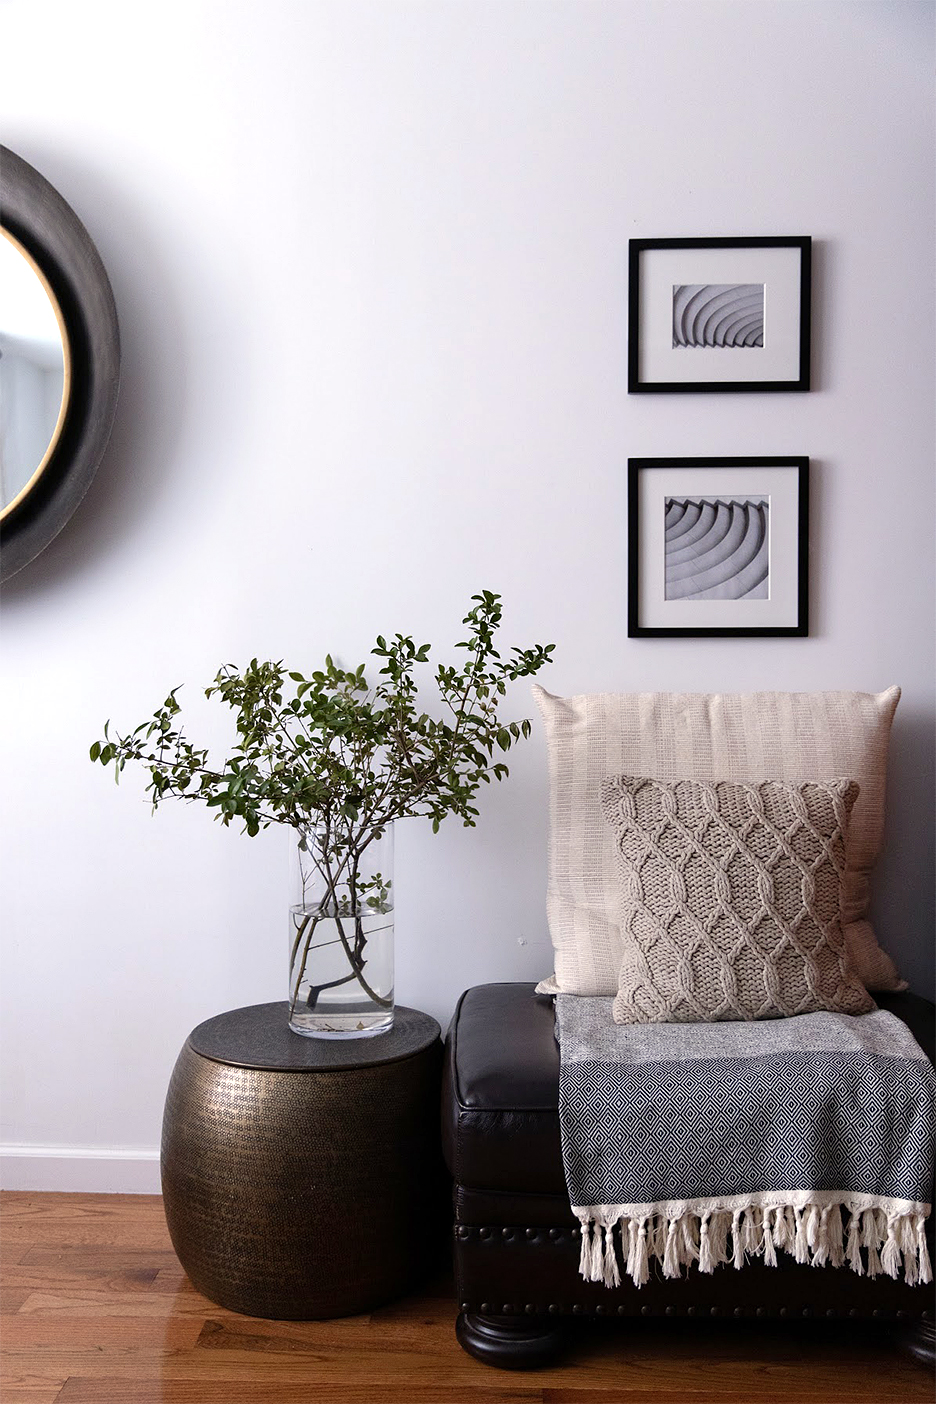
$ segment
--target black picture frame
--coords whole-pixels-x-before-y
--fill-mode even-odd
[[[681,638],[808,637],[809,458],[801,456],[734,456],[725,457],[632,458],[628,459],[628,522],[627,631],[630,638]],[[643,623],[647,611],[643,608],[640,564],[642,548],[641,495],[641,474],[658,469],[700,470],[699,494],[706,495],[703,473],[737,469],[764,470],[768,478],[772,470],[783,470],[788,477],[787,497],[793,499],[787,510],[785,534],[794,547],[795,560],[782,562],[787,578],[787,587],[794,599],[789,622],[758,623],[754,625],[701,624],[697,627],[680,622],[673,625]],[[730,602],[742,611],[754,602],[742,599]],[[771,537],[768,542],[768,552],[772,555]],[[774,571],[772,559],[768,569]]]
[[[811,236],[637,239],[629,240],[628,297],[628,393],[677,393],[808,392],[810,388],[811,306]],[[798,327],[795,337],[790,331],[787,353],[791,374],[780,378],[724,379],[649,378],[642,367],[646,309],[640,304],[643,261],[657,251],[712,251],[737,250],[799,250]],[[687,259],[687,279],[694,283],[698,274],[698,260]]]

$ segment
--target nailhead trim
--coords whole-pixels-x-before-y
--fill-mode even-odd
[[[499,1306],[485,1301],[479,1305],[469,1301],[461,1301],[458,1309],[462,1312],[480,1311],[483,1315],[550,1314],[561,1314],[564,1309],[560,1303],[551,1303],[544,1307],[534,1303],[526,1303],[522,1307],[509,1303]],[[809,1317],[817,1313],[814,1308],[808,1306],[800,1308],[780,1307],[774,1313],[762,1306],[754,1308],[737,1306],[729,1310],[734,1317],[739,1318],[752,1315],[762,1319],[774,1314],[784,1318],[798,1315]],[[615,1313],[619,1316],[635,1315],[633,1309],[625,1305],[610,1306],[602,1303],[576,1302],[566,1309],[576,1315],[604,1315]],[[682,1308],[668,1304],[660,1310],[642,1304],[639,1314],[644,1317],[657,1316],[673,1317],[683,1315],[693,1317],[706,1313],[706,1308],[694,1305]],[[869,1314],[876,1319],[905,1319],[915,1315],[905,1310],[885,1310],[876,1308]],[[832,1319],[846,1315],[844,1311],[828,1307],[824,1313],[826,1318]],[[714,1306],[707,1309],[707,1314],[713,1317],[726,1314],[729,1309]],[[920,1312],[920,1319],[927,1321],[931,1319],[931,1313],[925,1310]],[[857,1308],[849,1308],[847,1315],[852,1318],[860,1316]]]
[[[710,1307],[691,1305],[684,1309],[671,1305],[656,1310],[646,1305],[641,1305],[640,1316],[664,1315],[669,1317],[683,1314],[690,1318],[705,1313],[713,1317],[730,1312],[737,1318],[753,1315],[759,1318],[774,1315],[785,1318],[795,1314],[807,1318],[817,1314],[832,1320],[846,1314],[845,1310],[826,1308],[824,1312],[811,1306],[797,1307],[782,1306],[772,1311],[762,1306]],[[458,1224],[454,1226],[454,1236],[460,1243],[477,1239],[483,1242],[514,1242],[522,1230],[507,1226],[478,1226]],[[531,1245],[547,1241],[557,1244],[563,1243],[567,1233],[570,1240],[581,1239],[580,1228],[568,1230],[553,1228],[544,1231],[531,1227],[522,1229],[523,1238]],[[632,1308],[587,1302],[571,1304],[571,1312],[577,1315],[587,1314],[604,1315],[614,1311],[620,1316],[635,1314]],[[532,1315],[545,1310],[532,1302],[519,1306],[505,1304],[499,1311],[496,1305],[484,1301],[480,1306],[480,1313],[487,1315],[526,1313]],[[883,1309],[875,1307],[870,1312],[870,1318],[904,1320],[916,1314],[903,1309]],[[868,1314],[855,1307],[847,1308],[847,1317],[868,1319]],[[551,1314],[559,1314],[564,1310],[560,1304],[552,1303],[545,1309]],[[469,1312],[478,1308],[470,1302],[460,1302],[459,1311]],[[927,1322],[933,1318],[930,1310],[921,1310],[918,1318]]]

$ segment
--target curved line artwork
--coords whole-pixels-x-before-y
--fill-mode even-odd
[[[673,287],[673,348],[764,348],[765,284],[707,284],[702,285],[677,285]]]
[[[764,600],[769,598],[769,500],[765,498],[730,499],[714,498],[666,498],[664,526],[665,574],[665,599],[670,600]]]

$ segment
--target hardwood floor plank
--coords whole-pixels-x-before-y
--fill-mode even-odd
[[[671,1392],[611,1389],[607,1391],[588,1388],[558,1389],[547,1388],[543,1392],[543,1404],[870,1404],[871,1399],[882,1404],[915,1404],[919,1401],[931,1401],[934,1393],[924,1380],[923,1393],[916,1392],[916,1386],[910,1386],[910,1393],[904,1382],[893,1384],[877,1381],[873,1392],[854,1393],[848,1384],[837,1385],[834,1393],[813,1391],[799,1388],[794,1395],[787,1390],[777,1392],[750,1385],[741,1391],[707,1390],[697,1391],[685,1386]]]
[[[176,1279],[173,1291],[165,1283],[162,1290],[153,1290],[152,1284],[135,1284],[123,1293],[116,1284],[106,1283],[102,1288],[94,1278],[84,1282],[77,1280],[65,1290],[50,1290],[44,1285],[32,1290],[19,1308],[20,1314],[66,1319],[122,1317],[132,1320],[148,1318],[198,1318],[224,1324],[234,1338],[244,1335],[273,1340],[279,1337],[334,1344],[360,1337],[406,1342],[418,1337],[424,1348],[437,1338],[447,1350],[454,1337],[455,1314],[452,1303],[440,1303],[434,1312],[431,1304],[415,1299],[409,1320],[388,1322],[376,1314],[315,1321],[271,1321],[225,1310],[194,1290],[186,1279]]]
[[[344,1318],[339,1322],[275,1322],[252,1318],[206,1319],[196,1343],[197,1348],[203,1350],[230,1350],[281,1354],[298,1353],[314,1357],[316,1352],[340,1345],[342,1340],[355,1347],[372,1340],[373,1333],[368,1317]]]
[[[13,1404],[18,1399],[22,1399],[27,1404],[47,1404],[48,1399],[56,1400],[66,1382],[66,1376],[57,1376],[50,1372],[38,1374],[28,1371],[19,1372],[12,1370],[4,1374],[0,1383],[0,1398],[4,1404]]]
[[[58,1293],[92,1291],[130,1295],[143,1291],[155,1291],[157,1268],[127,1270],[95,1268],[91,1269],[53,1268],[19,1264],[4,1273],[4,1281],[10,1290],[21,1290],[27,1293],[45,1292]]]
[[[176,1277],[184,1277],[184,1272],[172,1250],[122,1248],[118,1246],[82,1245],[71,1247],[34,1247],[23,1252],[16,1267],[47,1268],[54,1272],[57,1282],[61,1270],[131,1272],[142,1271],[174,1273]]]
[[[77,1247],[120,1247],[137,1250],[154,1249],[171,1251],[172,1246],[166,1227],[150,1226],[135,1220],[124,1224],[119,1219],[82,1221],[76,1219],[65,1223],[48,1220],[21,1221],[11,1225],[4,1224],[2,1231],[4,1244],[10,1256],[18,1256],[35,1247],[46,1247],[54,1245],[63,1249]]]
[[[384,1350],[410,1350],[415,1343],[422,1352],[435,1351],[446,1354],[450,1353],[454,1332],[451,1318],[442,1323],[427,1323],[418,1317],[411,1323],[388,1327],[373,1317],[365,1316],[306,1322],[279,1322],[219,1312],[217,1308],[209,1308],[197,1345],[203,1349],[258,1350],[281,1353],[299,1350],[313,1351],[349,1344]]]
[[[129,1328],[124,1319],[110,1317],[50,1318],[28,1314],[21,1311],[5,1319],[0,1343],[0,1355],[7,1360],[41,1355],[43,1366],[56,1355],[67,1356],[70,1361],[85,1350],[101,1358],[114,1354],[129,1355],[139,1352],[164,1351],[168,1353],[194,1348],[203,1324],[197,1319],[136,1319]],[[70,1364],[65,1374],[72,1373]]]
[[[31,1290],[27,1287],[16,1286],[6,1283],[0,1286],[0,1315],[11,1314],[18,1311]]]
[[[158,1195],[17,1191],[3,1190],[0,1194],[0,1215],[5,1223],[29,1219],[56,1220],[118,1217],[137,1220],[157,1219],[164,1222],[162,1198]]]
[[[22,1389],[4,1385],[1,1397],[3,1404],[56,1404],[61,1397],[61,1388],[57,1385],[47,1386],[35,1389],[28,1388]]]
[[[2,1231],[4,1244],[10,1255],[20,1255],[35,1247],[46,1247],[54,1245],[63,1249],[77,1247],[120,1247],[137,1250],[152,1249],[171,1251],[172,1246],[167,1229],[156,1224],[150,1226],[137,1220],[124,1223],[118,1219],[104,1220],[75,1220],[64,1223],[48,1220],[21,1221],[11,1225],[4,1224]]]
[[[232,1395],[230,1385],[223,1382],[170,1381],[166,1382],[129,1382],[125,1380],[86,1379],[77,1376],[69,1378],[54,1404],[285,1404],[282,1389],[276,1384],[246,1383],[238,1386],[236,1395]],[[370,1388],[333,1382],[316,1388],[313,1404],[542,1404],[543,1392],[540,1386],[487,1370],[486,1377],[473,1386],[442,1388],[410,1382],[381,1395],[378,1400]]]
[[[179,1299],[171,1292],[150,1290],[145,1286],[122,1294],[108,1289],[101,1290],[92,1282],[67,1291],[34,1290],[20,1308],[20,1313],[62,1318],[101,1317],[125,1317],[138,1320],[146,1317],[203,1316],[212,1308],[205,1298],[196,1293],[179,1293]]]

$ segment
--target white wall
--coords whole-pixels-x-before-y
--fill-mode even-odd
[[[135,776],[116,788],[86,755],[106,716],[134,725],[179,681],[193,704],[220,662],[258,654],[314,664],[326,650],[356,663],[379,632],[401,628],[446,650],[474,589],[504,593],[507,642],[556,641],[551,690],[905,688],[894,735],[890,824],[876,907],[881,935],[921,990],[932,974],[933,570],[933,214],[931,4],[616,0],[165,0],[161,6],[16,0],[3,6],[2,139],[56,184],[91,230],[113,281],[124,338],[124,379],[113,442],[87,500],[55,544],[8,587],[5,606],[3,1041],[8,1184],[119,1188],[152,1185],[163,1095],[176,1052],[193,1024],[221,1009],[284,995],[286,854],[278,834],[249,842],[181,806],[151,819]],[[804,454],[813,457],[812,628],[808,640],[628,641],[625,622],[625,480],[627,455]],[[625,387],[626,251],[629,236],[808,233],[816,240],[814,392],[807,395],[628,397]],[[461,989],[491,979],[535,979],[551,968],[544,918],[546,779],[539,729],[505,786],[485,797],[478,830],[405,825],[397,844],[399,997],[446,1020]],[[516,716],[531,710],[524,686],[511,698]]]

